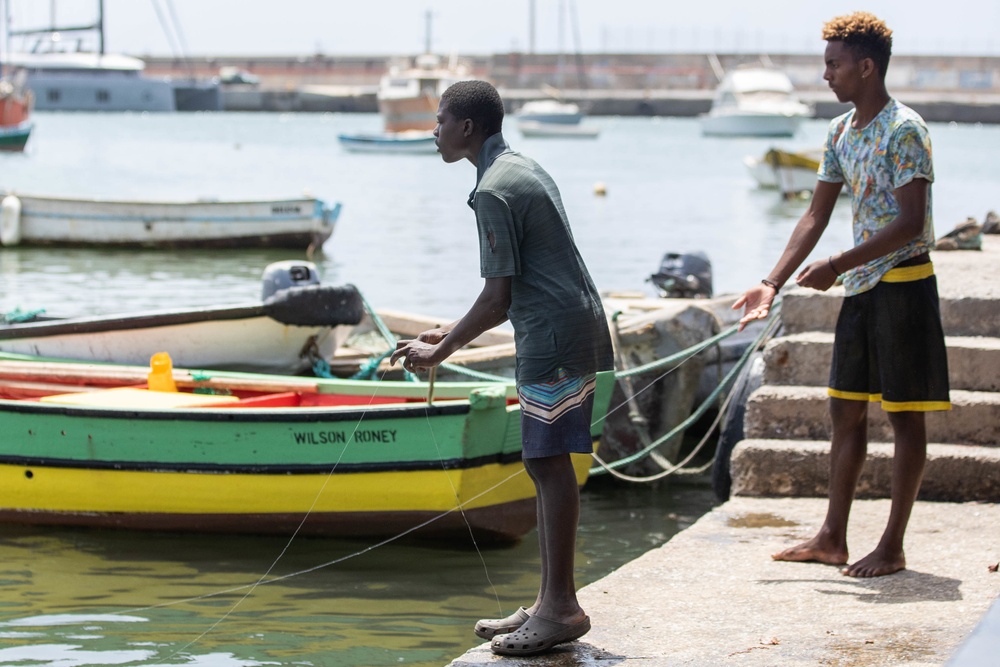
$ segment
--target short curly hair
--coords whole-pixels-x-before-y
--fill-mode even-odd
[[[456,117],[462,119],[468,118],[473,120],[475,127],[482,131],[486,137],[501,131],[504,117],[504,104],[499,94],[493,85],[485,81],[479,80],[468,80],[457,82],[448,87],[442,95],[441,102],[446,103],[449,112]]]
[[[822,36],[825,41],[841,41],[849,48],[856,59],[871,58],[879,69],[881,77],[885,78],[891,54],[892,42],[892,32],[883,21],[872,14],[861,11],[837,17],[824,24]]]

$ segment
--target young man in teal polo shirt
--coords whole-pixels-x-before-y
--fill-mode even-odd
[[[501,133],[504,112],[502,100],[492,85],[482,81],[462,81],[451,86],[441,97],[435,134],[439,152],[447,164],[466,159],[477,167],[477,186],[468,200],[476,215],[484,289],[466,315],[452,325],[422,333],[416,340],[401,341],[390,361],[403,360],[403,366],[412,371],[435,366],[483,332],[509,320],[515,331],[517,385],[522,414],[522,458],[536,489],[541,578],[539,593],[533,605],[521,608],[507,618],[482,620],[475,626],[476,635],[492,640],[491,649],[501,655],[534,655],[584,635],[590,628],[590,620],[577,601],[573,575],[576,534],[579,516],[579,490],[569,453],[592,453],[590,426],[596,372],[613,369],[612,343],[600,298],[574,241],[558,189],[548,174],[534,161],[510,149]]]

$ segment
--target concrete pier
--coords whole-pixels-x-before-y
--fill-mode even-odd
[[[747,401],[747,439],[735,448],[732,459],[733,497],[665,544],[579,591],[580,601],[592,619],[593,629],[585,637],[539,657],[515,659],[494,656],[485,642],[453,661],[451,667],[494,665],[591,665],[792,667],[822,665],[848,667],[994,667],[1000,663],[1000,543],[996,538],[1000,517],[1000,300],[1000,236],[985,236],[982,251],[936,251],[932,255],[938,277],[956,409],[928,422],[932,436],[924,484],[910,521],[906,545],[907,569],[891,576],[868,579],[846,578],[835,566],[772,561],[770,554],[814,536],[824,517],[829,445],[824,392],[834,318],[844,291],[838,287],[824,294],[793,288],[785,292],[782,314],[786,335],[770,342],[766,351],[764,385]],[[851,516],[848,538],[853,561],[875,547],[888,517],[891,450],[877,405],[869,410],[873,443]]]
[[[834,566],[772,561],[770,554],[813,535],[825,513],[825,500],[813,498],[734,498],[668,542],[578,592],[580,601],[592,619],[593,629],[579,641],[559,646],[552,653],[532,658],[505,658],[493,655],[488,644],[479,645],[451,663],[450,667],[608,665],[646,667],[813,667],[823,665],[849,667],[941,667],[962,644],[1000,592],[1000,574],[988,571],[1000,558],[995,536],[1000,514],[1000,505],[917,503],[907,540],[908,570],[888,577],[857,579],[846,577]],[[876,544],[890,509],[886,500],[857,501],[851,519],[851,541],[860,556]]]

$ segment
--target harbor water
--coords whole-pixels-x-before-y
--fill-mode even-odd
[[[0,665],[195,665],[200,666],[313,665],[324,666],[443,665],[480,641],[471,632],[473,621],[530,603],[537,589],[538,555],[533,533],[514,547],[484,548],[471,542],[445,544],[151,533],[0,526]],[[26,154],[0,154],[0,190],[32,194],[150,200],[272,198],[309,193],[344,207],[335,233],[314,260],[327,284],[354,283],[374,306],[455,318],[473,302],[480,288],[474,217],[465,202],[476,176],[468,162],[445,166],[436,155],[346,154],[337,143],[337,133],[378,130],[378,116],[327,114],[39,114]],[[647,279],[666,252],[704,251],[713,263],[716,294],[738,292],[766,275],[807,203],[757,188],[743,164],[744,156],[761,156],[769,147],[806,148],[821,144],[827,122],[810,121],[790,140],[702,138],[697,119],[592,118],[602,131],[597,140],[522,139],[513,127],[506,135],[512,146],[538,159],[559,184],[578,244],[600,290],[655,293]],[[260,299],[261,273],[269,262],[306,256],[286,251],[123,251],[0,247],[0,312],[43,309],[52,316],[247,302]],[[600,479],[584,489],[577,566],[578,585],[589,583],[665,541],[706,512],[715,502],[706,486],[671,481],[651,486],[629,486]],[[935,156],[934,215],[939,237],[963,220],[1000,208],[1000,126],[931,125]],[[841,201],[815,257],[824,257],[850,245],[850,205]]]

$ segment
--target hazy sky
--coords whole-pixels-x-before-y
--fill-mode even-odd
[[[106,49],[136,55],[205,55],[408,54],[423,51],[427,10],[432,13],[432,47],[439,53],[478,54],[528,50],[531,0],[349,0],[105,0]],[[535,50],[541,52],[645,52],[668,51],[822,52],[821,24],[834,16],[862,8],[882,17],[894,31],[894,52],[976,55],[1000,55],[1000,0],[953,0],[935,3],[906,0],[829,1],[791,0],[704,0],[689,3],[675,0],[535,0]],[[6,2],[14,27],[33,27],[48,23],[53,0],[1,0]],[[96,15],[97,0],[59,0],[55,3],[57,23],[63,25],[91,21]],[[168,21],[175,15],[181,31],[169,39],[159,16]]]

